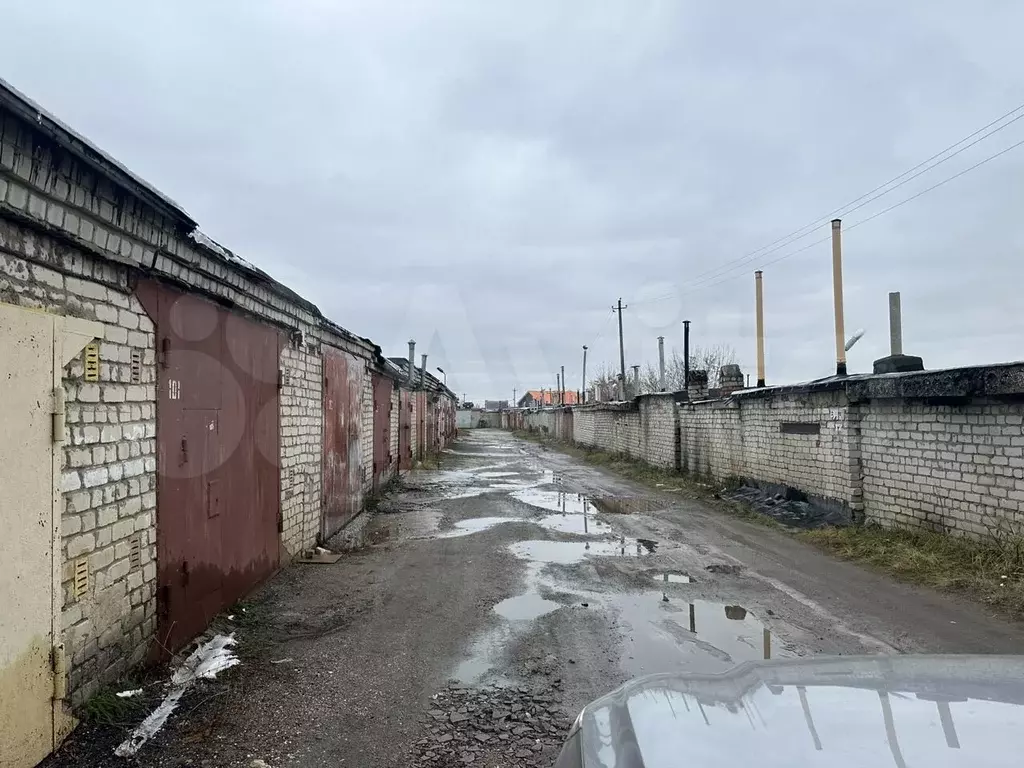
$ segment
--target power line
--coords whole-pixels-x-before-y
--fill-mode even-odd
[[[875,219],[912,201],[962,176],[1024,144],[1023,139],[942,180],[896,203],[844,228],[845,233]],[[762,266],[770,265],[792,257],[830,240],[830,235],[790,252],[766,262]],[[710,283],[695,285],[681,295],[686,295],[700,289],[710,288],[744,275],[740,273],[735,275],[729,275]]]
[[[819,225],[841,215],[845,216],[896,190],[918,177],[930,171],[1023,118],[1024,113],[1018,115],[1011,120],[966,144],[971,139],[1011,115],[1024,109],[1023,104],[980,129],[897,176],[789,234],[734,261],[738,263],[745,263],[763,255],[777,251],[809,235]],[[731,263],[727,263],[697,275],[696,278],[719,273]],[[931,162],[947,153],[951,153],[936,162]]]
[[[1024,112],[984,134],[990,127],[995,126],[1024,109],[1023,103],[965,137],[895,177],[802,227],[764,246],[735,259],[726,262],[695,276],[693,282],[699,285],[709,279],[713,279],[757,258],[779,251],[811,234],[816,227],[840,214],[845,215],[861,208],[919,177],[1016,122],[1024,118]],[[651,303],[670,298],[678,294],[667,294],[634,303]],[[950,153],[937,162],[931,161]]]

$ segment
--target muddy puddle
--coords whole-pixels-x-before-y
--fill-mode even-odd
[[[655,575],[655,581],[664,583],[685,584],[693,583],[694,580],[688,574],[680,572],[666,572]]]
[[[664,508],[664,504],[656,500],[641,496],[605,497],[597,497],[591,498],[579,493],[531,488],[519,492],[511,493],[512,497],[529,505],[566,514],[581,515],[592,515],[600,513],[613,514],[638,514]]]
[[[451,529],[438,533],[435,538],[454,538],[473,534],[488,530],[503,523],[524,522],[518,518],[498,517],[484,517],[482,518],[474,518],[456,522]]]
[[[627,635],[622,660],[623,667],[633,675],[679,671],[707,672],[729,669],[737,663],[790,655],[784,648],[774,646],[771,631],[743,606],[700,600],[690,601],[669,596],[665,592],[653,592],[593,597],[617,613]]]
[[[528,592],[521,595],[503,600],[494,606],[494,611],[503,618],[514,621],[532,620],[558,609],[562,606],[554,601],[543,598],[537,592]]]
[[[586,497],[581,494],[571,492],[533,489],[525,489],[509,494],[514,498],[532,506],[547,510],[574,515],[595,514],[595,510]]]
[[[535,563],[552,564],[573,564],[578,563],[588,556],[639,557],[649,554],[649,550],[634,540],[610,540],[584,541],[522,541],[509,545],[509,550],[518,557]]]
[[[640,496],[608,496],[606,497],[596,497],[591,500],[591,504],[597,511],[610,514],[638,514],[663,509],[665,504],[654,499]]]
[[[485,531],[504,523],[521,523],[537,525],[552,532],[574,534],[585,536],[606,537],[613,533],[610,525],[580,516],[570,516],[550,515],[536,518],[502,517],[491,517],[473,518],[456,522],[450,529],[435,534],[434,538],[455,538]]]
[[[452,676],[457,681],[464,684],[472,684],[478,682],[486,676],[493,676],[494,671],[502,666],[502,658],[513,638],[512,625],[504,624],[484,633],[472,642],[466,652],[466,656],[456,667]]]

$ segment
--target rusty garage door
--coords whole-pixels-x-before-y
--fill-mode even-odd
[[[323,346],[324,383],[324,443],[323,476],[324,515],[322,532],[325,539],[331,536],[357,514],[360,508],[363,476],[360,430],[364,366],[361,360],[334,347]]]
[[[399,426],[399,471],[409,471],[412,467],[412,402],[410,390],[400,389]]]
[[[206,300],[151,281],[142,281],[136,292],[156,326],[158,377],[157,416],[158,515],[157,520],[158,610],[158,655],[176,650],[205,628],[217,613],[234,603],[274,571],[279,565],[278,514],[280,509],[278,367],[280,336],[277,330],[251,321]]]
[[[425,395],[426,409],[426,432],[427,436],[426,449],[429,455],[436,452],[438,448],[439,415],[437,401],[437,395]]]
[[[424,459],[426,447],[427,411],[427,404],[426,395],[424,391],[419,391],[415,393],[416,400],[415,413],[417,420],[417,434],[416,459],[421,462]]]
[[[392,414],[392,397],[393,383],[390,378],[374,373],[372,377],[373,389],[373,486],[376,490],[386,483],[390,475],[392,467],[392,460],[390,440],[390,429]]]

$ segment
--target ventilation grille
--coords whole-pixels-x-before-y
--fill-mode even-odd
[[[89,569],[87,557],[81,557],[74,561],[74,598],[79,599],[88,594],[89,586]]]
[[[84,373],[83,379],[88,382],[94,382],[99,381],[99,374],[100,370],[99,359],[99,348],[98,344],[93,343],[85,346],[83,355]]]
[[[141,375],[142,355],[141,350],[132,350],[131,355],[131,371],[130,375],[132,384],[139,384],[141,381]]]
[[[141,536],[136,536],[131,541],[130,545],[129,560],[130,566],[133,570],[138,569],[141,565]]]

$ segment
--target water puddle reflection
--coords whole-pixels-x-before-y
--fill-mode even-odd
[[[457,665],[452,677],[459,682],[467,685],[476,683],[496,669],[501,667],[501,661],[506,648],[510,645],[513,636],[511,625],[502,625],[484,633],[471,644],[467,651],[467,657]],[[504,677],[499,677],[497,681],[503,681]]]
[[[548,541],[537,540],[517,542],[508,546],[510,551],[518,557],[538,563],[565,564],[574,564],[580,562],[587,556],[607,556],[636,557],[646,555],[648,551],[636,542],[621,539],[617,540],[585,541],[580,542]]]
[[[565,514],[593,514],[594,510],[588,499],[581,494],[561,491],[551,491],[531,489],[527,489],[510,494],[512,497],[529,505]]]
[[[439,533],[436,538],[454,538],[469,535],[487,530],[503,523],[518,522],[522,522],[516,518],[500,517],[484,517],[459,521],[454,524],[452,529]]]
[[[770,630],[742,606],[698,600],[689,601],[668,597],[666,593],[653,592],[640,594],[607,596],[597,598],[618,612],[620,619],[630,628],[623,665],[634,675],[685,670],[716,671],[728,669],[740,662],[766,659],[790,654],[773,648]]]
[[[549,530],[564,533],[593,536],[607,536],[613,533],[612,527],[607,524],[593,519],[586,515],[570,515],[550,515],[537,519],[532,519],[531,521]]]
[[[503,600],[493,607],[495,612],[506,619],[516,621],[531,620],[552,612],[561,607],[559,603],[543,598],[535,592],[530,592]]]
[[[688,574],[677,572],[667,572],[658,576],[657,580],[667,583],[688,584],[693,583],[693,579]]]

